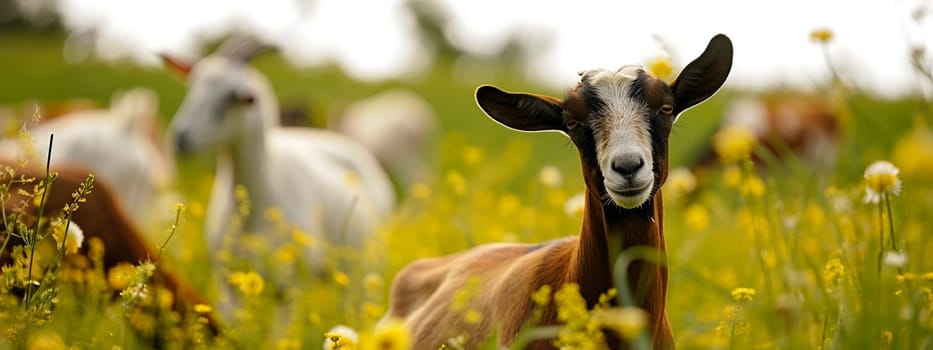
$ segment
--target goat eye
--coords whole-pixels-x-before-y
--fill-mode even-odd
[[[571,130],[576,128],[579,126],[579,122],[573,119],[567,119],[566,121],[566,125],[568,129],[572,129]]]
[[[240,103],[248,105],[252,104],[255,100],[255,97],[250,93],[240,93],[236,95],[236,100]]]
[[[670,104],[663,104],[660,109],[663,114],[669,115],[673,113],[673,106]]]

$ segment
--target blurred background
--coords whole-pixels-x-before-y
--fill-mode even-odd
[[[478,117],[469,93],[477,84],[486,83],[559,95],[577,79],[577,71],[594,68],[612,68],[629,63],[667,60],[676,71],[699,52],[714,33],[727,33],[735,43],[735,65],[724,90],[741,94],[788,90],[816,93],[831,85],[835,69],[842,84],[856,93],[886,101],[930,96],[930,78],[917,72],[933,39],[933,27],[925,1],[799,1],[762,3],[666,1],[654,3],[585,1],[572,6],[524,1],[482,1],[466,3],[442,0],[341,1],[315,0],[275,1],[182,1],[144,2],[53,0],[4,0],[0,5],[0,67],[4,83],[0,87],[0,104],[13,105],[82,99],[103,104],[115,91],[140,86],[155,90],[159,98],[160,122],[173,114],[184,91],[179,80],[163,68],[158,54],[170,54],[189,59],[200,58],[231,34],[252,34],[280,49],[257,60],[256,65],[269,76],[285,109],[295,110],[314,125],[321,125],[339,105],[399,85],[418,90],[437,111],[444,131],[460,131],[491,125]],[[812,31],[830,30],[832,38],[822,44],[809,37]],[[706,137],[709,130],[699,130],[683,137]],[[680,148],[675,150],[674,163],[681,163]],[[695,118],[686,118],[684,128],[691,128]]]
[[[3,0],[0,4],[0,75],[0,103],[9,106],[60,105],[67,109],[68,101],[105,106],[115,92],[139,86],[151,89],[158,94],[159,121],[163,126],[178,107],[184,92],[182,79],[163,68],[158,54],[169,54],[192,60],[207,54],[223,39],[234,34],[251,34],[279,48],[276,52],[259,58],[254,64],[269,77],[288,116],[318,127],[349,102],[399,85],[419,92],[438,114],[442,131],[471,133],[478,129],[490,135],[475,140],[496,145],[507,132],[487,122],[473,105],[471,93],[478,84],[489,83],[515,90],[531,90],[558,96],[577,79],[577,71],[594,68],[612,68],[629,63],[667,62],[675,73],[703,48],[711,35],[721,32],[730,35],[736,47],[734,68],[722,94],[706,106],[712,116],[684,118],[679,129],[691,129],[676,137],[690,144],[709,137],[729,98],[780,91],[795,91],[826,96],[835,80],[860,98],[889,102],[930,97],[931,89],[927,48],[933,43],[933,30],[927,1],[800,1],[763,3],[666,1],[654,3],[585,1],[573,6],[525,1],[482,1],[465,3],[441,0],[341,1],[316,0],[274,1],[182,1],[144,2],[48,0]],[[889,113],[872,116],[870,129],[896,133],[912,123],[913,112]],[[697,148],[673,147],[673,164],[684,164],[697,155]],[[893,146],[881,140],[863,150],[883,156]],[[813,39],[813,31],[828,31],[830,38]]]

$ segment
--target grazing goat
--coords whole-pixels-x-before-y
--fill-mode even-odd
[[[839,121],[826,102],[817,97],[798,94],[777,94],[757,97],[746,97],[735,100],[727,107],[722,121],[717,130],[738,126],[747,129],[764,148],[782,160],[791,155],[798,157],[807,164],[813,166],[825,166],[834,162],[841,130]],[[707,147],[695,162],[695,166],[705,166],[714,164],[717,156],[712,147]]]
[[[89,168],[98,178],[102,178],[112,184],[114,191],[120,198],[125,210],[138,222],[143,223],[154,218],[148,216],[158,193],[173,181],[173,164],[163,151],[154,133],[154,126],[159,100],[153,91],[141,87],[114,95],[110,110],[85,110],[42,121],[27,131],[35,138],[36,158],[29,161],[44,162],[48,151],[49,134],[55,134],[55,148],[51,160],[53,165],[77,165]],[[16,140],[4,140],[3,145],[4,155],[8,157],[20,157]]]
[[[143,234],[127,216],[113,188],[106,180],[95,178],[94,188],[71,218],[82,230],[86,238],[95,237],[100,239],[104,247],[103,263],[105,271],[121,263],[137,264],[147,259],[156,259],[158,251],[146,241]],[[85,180],[92,169],[75,166],[55,166],[51,171],[59,173],[46,196],[44,217],[55,218],[65,206],[73,201],[72,194]],[[190,311],[194,304],[207,304],[206,299],[185,281],[163,266],[159,266],[152,277],[152,283],[163,286],[172,292],[174,296],[173,309],[183,314]],[[19,169],[14,167],[18,174],[37,179],[32,183],[14,182],[9,191],[12,196],[3,203],[7,213],[17,209],[21,202],[26,199],[19,191],[31,192],[34,185],[41,182],[45,177],[45,171],[33,168]],[[1,228],[0,239],[13,239],[5,251],[0,254],[0,266],[11,264],[11,258],[8,254],[11,246],[23,244],[22,240],[9,234],[8,228]],[[37,206],[27,205],[24,210],[28,213],[27,217],[34,221],[37,212]],[[209,313],[208,317],[210,326],[214,331],[218,331],[218,324],[213,315]],[[14,161],[0,159],[0,163],[13,167]],[[88,255],[89,244],[83,244],[82,254]]]
[[[563,100],[540,95],[506,92],[492,86],[480,86],[475,93],[478,106],[491,118],[509,128],[521,131],[558,131],[567,135],[578,149],[585,185],[584,216],[580,235],[538,244],[490,244],[445,257],[424,259],[414,262],[398,273],[392,285],[390,308],[384,320],[400,317],[410,329],[415,349],[435,349],[451,336],[468,335],[466,348],[474,348],[494,330],[502,347],[510,345],[534,308],[531,293],[548,284],[555,290],[568,283],[577,283],[588,307],[594,307],[601,295],[613,287],[614,266],[621,253],[632,247],[645,246],[663,256],[665,250],[662,201],[659,189],[666,179],[668,168],[668,139],[673,124],[683,111],[711,97],[723,84],[731,68],[733,47],[725,35],[716,35],[700,56],[688,65],[672,85],[648,75],[641,66],[627,65],[616,71],[598,69],[581,72],[581,80]],[[674,341],[665,310],[667,271],[665,265],[637,260],[625,271],[628,285],[636,289],[633,295],[644,295],[637,305],[649,313],[648,331],[656,349],[673,348]],[[480,288],[469,306],[483,315],[481,321],[469,324],[461,314],[450,311],[453,297],[470,279],[478,279]],[[539,325],[557,324],[557,312],[553,302],[544,307]],[[615,350],[627,346],[617,335],[604,331],[609,346]],[[539,339],[528,347],[535,349],[553,348],[553,344]]]
[[[214,251],[221,248],[223,235],[230,233],[229,221],[235,212],[234,186],[243,186],[248,194],[249,211],[242,220],[242,232],[263,234],[273,227],[264,214],[270,208],[279,208],[285,220],[320,242],[325,239],[330,243],[357,246],[391,213],[395,204],[395,195],[390,180],[377,161],[363,146],[346,136],[335,132],[305,128],[279,126],[277,100],[267,79],[247,62],[264,48],[253,41],[235,40],[224,44],[218,52],[192,65],[166,56],[166,63],[182,72],[187,72],[188,93],[169,126],[178,155],[211,152],[219,156],[206,222],[207,245]],[[306,247],[311,266],[319,270],[324,262],[322,244]],[[272,248],[282,244],[266,234],[263,238]]]
[[[437,116],[433,109],[422,97],[411,91],[402,89],[393,89],[353,103],[345,108],[332,127],[341,132],[357,140],[369,149],[389,173],[398,181],[402,188],[407,188],[414,184],[427,182],[430,172],[424,152],[430,140],[437,132]]]

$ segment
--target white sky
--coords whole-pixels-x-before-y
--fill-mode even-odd
[[[673,48],[674,62],[680,67],[700,53],[712,35],[721,32],[730,36],[735,46],[734,69],[727,84],[734,88],[762,88],[780,85],[808,88],[828,77],[828,70],[820,48],[808,39],[813,28],[831,28],[835,34],[829,53],[848,79],[866,89],[892,96],[916,89],[919,80],[908,64],[910,44],[921,44],[933,51],[933,20],[927,18],[920,24],[911,19],[912,11],[921,5],[933,11],[930,0],[784,0],[780,1],[730,0],[572,1],[500,0],[436,0],[454,16],[445,29],[455,43],[479,54],[500,46],[511,29],[522,28],[552,40],[552,45],[530,59],[528,66],[533,77],[554,86],[567,86],[576,80],[577,71],[594,68],[613,68],[630,63],[643,63],[664,53],[654,36],[660,37]],[[403,76],[424,68],[430,59],[415,35],[416,29],[412,16],[404,10],[403,0],[311,0],[300,2],[281,0],[59,0],[58,6],[69,29],[94,31],[98,36],[98,55],[106,59],[131,57],[144,64],[157,64],[157,53],[168,52],[195,57],[202,41],[216,39],[231,29],[251,26],[265,39],[279,45],[287,57],[300,66],[312,66],[332,59],[356,78],[374,80]]]

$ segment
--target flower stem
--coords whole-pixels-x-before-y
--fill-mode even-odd
[[[893,251],[898,251],[897,242],[895,235],[893,218],[891,204],[890,194],[886,193],[883,196],[884,203],[886,208],[889,225],[889,233],[891,242],[891,246]]]
[[[830,311],[828,309],[827,311],[823,321],[821,335],[820,343],[819,347],[822,348],[824,345],[826,341],[826,333],[828,325],[828,323],[830,315]]]
[[[880,202],[878,206],[879,228],[879,248],[877,270],[877,274],[880,279],[884,255],[884,217],[883,208]]]
[[[737,318],[737,314],[736,317],[733,321],[731,329],[730,339],[729,348],[730,350],[734,349],[735,337],[736,325],[738,321]]]
[[[43,213],[51,184],[56,179],[51,175],[50,167],[52,147],[54,139],[54,134],[50,134],[48,151],[46,163],[46,169],[45,178],[43,182],[43,189],[39,207],[36,216],[35,225],[33,231],[28,235],[31,239],[23,239],[29,243],[30,252],[29,257],[29,263],[26,289],[24,299],[24,306],[28,309],[31,303],[34,292],[34,287],[32,279],[33,270],[36,245],[38,244],[39,232],[39,226]]]

